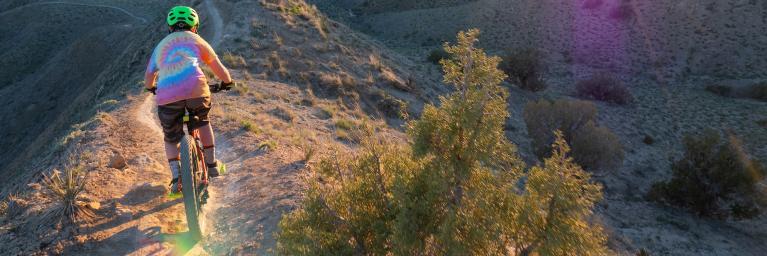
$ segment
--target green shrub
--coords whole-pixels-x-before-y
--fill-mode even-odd
[[[572,141],[572,136],[582,127],[596,119],[597,111],[596,106],[592,103],[586,101],[576,100],[558,100],[554,101],[538,100],[526,104],[523,111],[523,118],[527,126],[528,134],[532,140],[533,150],[535,154],[541,158],[546,157],[551,151],[550,145],[554,142],[554,131],[559,130],[563,132],[564,136],[567,141]]]
[[[586,99],[601,101],[622,105],[628,104],[633,101],[633,97],[627,87],[622,84],[620,80],[611,75],[605,74],[598,74],[587,80],[580,81],[576,85],[576,92],[579,97]]]
[[[514,50],[510,51],[504,56],[503,61],[500,67],[508,76],[509,81],[516,84],[523,89],[535,92],[544,90],[548,87],[542,80],[542,71],[543,67],[541,61],[541,54],[537,49],[529,48],[528,49]]]
[[[439,65],[441,60],[445,59],[449,59],[451,57],[449,53],[442,48],[437,48],[439,49],[435,49],[430,52],[427,58],[427,60],[436,65]]]
[[[560,133],[555,133],[552,157],[546,159],[543,166],[535,166],[526,173],[513,144],[505,138],[503,127],[508,114],[507,107],[508,93],[500,85],[505,75],[495,68],[500,60],[473,47],[479,31],[459,33],[457,46],[446,46],[446,50],[460,59],[443,61],[446,81],[458,91],[442,98],[439,106],[426,105],[422,118],[412,122],[408,130],[409,144],[404,144],[368,131],[361,136],[360,150],[355,154],[346,154],[325,158],[317,164],[300,208],[282,217],[277,235],[277,253],[287,255],[550,255],[565,252],[575,255],[606,255],[606,238],[600,226],[591,222],[593,205],[602,198],[601,187],[589,181],[590,176],[568,157],[569,149]]]
[[[655,141],[653,137],[649,135],[645,135],[644,140],[643,138],[643,143],[647,145],[651,145],[654,144]]]
[[[407,111],[407,103],[401,100],[394,97],[382,90],[377,90],[369,96],[371,101],[375,102],[377,108],[385,117],[392,118],[398,118],[403,119],[408,116]]]
[[[767,82],[763,82],[765,83],[759,83],[749,86],[748,91],[748,96],[751,98],[764,101],[767,101]]]
[[[731,86],[716,84],[712,85],[705,86],[705,90],[712,93],[722,96],[727,97],[731,96],[732,92],[733,91]]]
[[[631,2],[633,0],[620,0],[620,3],[616,6],[611,9],[609,14],[611,18],[621,20],[627,20],[633,18],[636,14],[636,13]]]
[[[609,129],[596,125],[597,108],[593,103],[579,100],[558,100],[554,101],[540,100],[526,104],[523,113],[523,117],[527,126],[528,134],[532,138],[533,151],[541,159],[548,157],[551,150],[550,145],[555,141],[554,131],[559,130],[563,132],[564,137],[573,147],[573,158],[583,167],[589,169],[611,168],[619,166],[623,159],[623,150],[619,140]]]
[[[762,180],[765,174],[765,169],[758,161],[751,159],[744,151],[740,141],[731,133],[724,141],[718,132],[709,129],[699,136],[689,134],[684,137],[685,152],[683,157],[672,164],[672,177],[669,181],[655,183],[647,196],[651,199],[663,203],[667,203],[689,209],[700,216],[747,218],[754,217],[764,206],[765,195],[757,187],[757,183]]]
[[[582,8],[587,9],[596,9],[602,6],[603,4],[603,0],[585,0],[584,2],[583,0]]]
[[[573,157],[578,164],[585,169],[593,169],[616,168],[622,164],[624,157],[624,151],[622,146],[618,137],[607,128],[598,126],[592,121],[576,131],[571,142],[573,153]]]

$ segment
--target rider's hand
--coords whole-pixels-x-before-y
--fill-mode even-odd
[[[156,93],[157,87],[152,87],[154,88],[149,89],[151,88],[146,88],[146,91],[150,92],[154,95],[156,95]]]
[[[219,89],[221,90],[225,90],[227,91],[232,89],[232,87],[236,86],[236,84],[234,80],[230,81],[232,82],[226,83],[222,81],[220,84]]]

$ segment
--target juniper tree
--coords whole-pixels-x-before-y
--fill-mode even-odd
[[[503,255],[531,253],[546,254],[600,254],[604,252],[604,237],[597,226],[587,223],[593,205],[601,196],[599,187],[589,182],[589,176],[567,156],[568,148],[559,135],[553,156],[541,167],[535,167],[525,174],[514,145],[505,138],[503,127],[508,116],[507,105],[508,93],[499,85],[506,76],[496,68],[501,59],[487,56],[475,46],[479,31],[459,32],[457,45],[444,45],[452,57],[441,61],[445,72],[445,82],[455,87],[455,92],[440,98],[440,106],[426,105],[421,119],[409,123],[408,134],[410,139],[408,144],[398,144],[370,133],[363,137],[360,150],[353,156],[327,158],[319,163],[301,207],[282,219],[278,236],[278,252],[288,255]]]

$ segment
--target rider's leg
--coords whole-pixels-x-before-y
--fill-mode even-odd
[[[179,143],[184,136],[183,127],[183,119],[185,102],[182,101],[172,103],[158,106],[158,113],[164,136],[165,150],[173,180],[178,179],[180,166]]]
[[[209,165],[216,163],[215,152],[215,139],[212,128],[212,126],[209,122],[205,125],[198,128],[200,134],[200,138],[203,145],[204,151],[204,159],[205,163]]]
[[[178,178],[180,170],[180,160],[179,143],[172,143],[167,141],[164,143],[165,147],[166,156],[168,160],[172,175],[173,180],[174,179]]]

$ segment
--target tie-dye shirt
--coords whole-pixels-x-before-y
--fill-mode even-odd
[[[183,32],[174,32],[165,37],[155,48],[147,68],[147,75],[158,71],[156,98],[158,105],[163,105],[183,100],[210,96],[210,92],[205,75],[201,69],[200,65],[200,61],[208,65],[219,60],[211,46],[203,39],[198,35],[191,32],[185,31]]]

